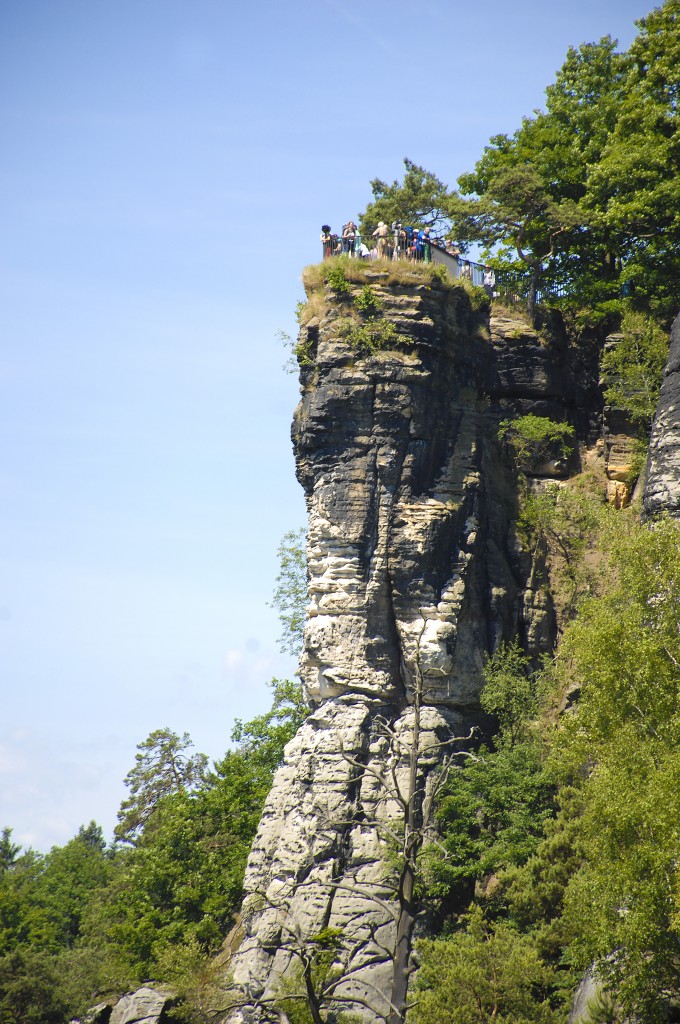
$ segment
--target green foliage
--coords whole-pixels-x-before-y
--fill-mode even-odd
[[[648,436],[657,407],[659,391],[664,367],[668,357],[668,336],[651,318],[642,314],[629,311],[624,317],[621,328],[623,339],[602,354],[602,369],[608,382],[604,395],[605,401],[610,405],[627,412],[633,422],[642,427]]]
[[[11,837],[13,829],[4,826],[0,835],[0,877],[7,870],[14,865],[21,850],[21,846],[12,842]]]
[[[547,1024],[561,1024],[567,1016],[551,1006],[550,995],[556,983],[555,971],[541,961],[530,939],[502,922],[489,926],[478,907],[473,908],[467,928],[447,939],[419,942],[418,949],[422,964],[417,977],[417,1003],[409,1018],[416,1024]]]
[[[544,822],[553,814],[553,787],[544,772],[540,753],[535,744],[525,742],[512,746],[501,746],[495,751],[484,748],[462,768],[453,773],[442,796],[437,817],[446,856],[442,858],[434,851],[427,871],[430,897],[446,903],[455,898],[457,885],[468,880],[482,880],[507,867],[524,863],[542,840]]]
[[[563,776],[583,790],[584,805],[579,834],[586,858],[568,886],[566,919],[575,934],[569,955],[582,966],[594,961],[627,1013],[650,1022],[662,1019],[662,994],[679,995],[677,966],[680,950],[678,930],[680,890],[677,868],[680,754],[680,524],[665,519],[647,527],[636,526],[625,517],[618,517],[618,529],[607,539],[612,552],[610,592],[585,602],[563,638],[557,666],[565,685],[575,682],[583,688],[580,701],[558,734],[554,758]]]
[[[394,181],[391,185],[377,178],[370,182],[374,198],[360,217],[360,229],[362,236],[369,236],[381,220],[388,225],[397,222],[416,228],[430,226],[437,232],[448,228],[448,212],[449,192],[446,186],[433,174],[406,158],[404,162],[405,170],[403,182]]]
[[[481,703],[484,710],[498,718],[501,739],[511,745],[517,742],[526,731],[526,725],[537,713],[536,689],[534,676],[528,669],[526,657],[517,643],[510,645],[502,645],[486,664],[484,672],[484,687],[481,698]]]
[[[184,758],[190,742],[186,734],[173,748],[177,772],[176,785],[153,791],[154,807],[136,834],[135,846],[119,850],[107,850],[100,830],[93,822],[69,843],[43,857],[29,851],[13,861],[0,876],[0,1006],[11,1024],[50,1024],[86,1009],[100,992],[118,991],[150,977],[181,983],[189,993],[188,971],[210,974],[207,958],[219,947],[242,897],[242,881],[247,857],[274,771],[281,762],[284,746],[294,734],[306,711],[299,684],[288,680],[273,680],[273,708],[247,723],[237,721],[232,738],[237,745],[208,774],[204,757]],[[144,780],[151,781],[153,763],[165,774],[168,758],[157,758],[158,742],[165,743],[167,730],[160,730],[153,742],[142,745]],[[201,787],[190,789],[188,762],[200,767]],[[198,985],[192,997],[197,1000],[206,987]]]
[[[511,419],[506,419],[500,423],[498,433],[500,438],[508,443],[513,452],[520,468],[543,461],[558,453],[561,458],[565,459],[569,457],[573,450],[574,427],[565,422],[555,422],[546,417],[530,414]]]
[[[272,602],[279,614],[279,618],[283,631],[278,643],[282,652],[298,656],[302,648],[307,599],[307,567],[305,547],[305,530],[300,528],[296,530],[289,530],[283,536],[278,549],[279,568]]]
[[[81,829],[78,835],[63,847],[55,847],[44,857],[29,851],[16,860],[0,879],[0,953],[7,953],[22,945],[54,952],[63,947],[71,947],[80,935],[82,921],[92,900],[108,883],[113,875],[114,867],[110,853],[106,850],[100,829],[93,823],[86,829]]]
[[[202,754],[187,756],[192,745],[189,735],[185,732],[181,738],[169,728],[154,730],[138,747],[134,766],[125,778],[125,783],[130,790],[130,796],[122,803],[118,816],[119,822],[114,831],[116,838],[122,841],[134,844],[159,808],[162,798],[174,793],[191,791],[200,787],[204,783],[207,758]]]
[[[93,991],[101,990],[107,974],[96,955],[82,957],[80,948],[91,907],[97,905],[115,876],[116,864],[112,851],[106,849],[100,829],[93,822],[62,848],[56,847],[45,857],[29,851],[14,861],[0,879],[0,1008],[3,1020],[19,1024],[49,1024],[53,1021],[61,1022],[86,1004]]]
[[[667,0],[638,22],[639,32],[623,60],[625,72],[616,119],[599,160],[587,173],[587,199],[601,225],[618,243],[624,260],[622,278],[631,283],[636,306],[649,309],[658,319],[669,320],[677,310],[677,281],[680,263],[680,181],[677,174],[680,82],[680,8],[677,0]]]
[[[615,1003],[612,997],[604,990],[600,990],[588,1003],[586,1019],[581,1024],[620,1024],[621,1019]]]
[[[276,335],[282,343],[287,354],[286,359],[282,367],[284,371],[289,374],[297,373],[300,367],[312,365],[313,361],[311,355],[309,339],[305,337],[301,337],[298,341],[294,341],[290,334],[282,330],[277,330]],[[298,313],[305,304],[298,302]]]
[[[583,863],[584,855],[580,837],[580,820],[583,810],[583,796],[578,788],[562,785],[555,796],[555,812],[553,816],[544,815],[543,836],[537,841],[531,854],[524,863],[507,866],[500,874],[497,888],[493,895],[496,907],[511,920],[517,928],[532,935],[538,951],[548,961],[565,966],[565,952],[574,934],[572,927],[563,917],[565,895],[571,879]],[[569,987],[571,979],[567,975],[564,986]]]
[[[380,298],[376,294],[369,284],[364,285],[359,294],[354,301],[355,306],[364,314],[371,315],[375,315],[382,309],[384,304]]]
[[[298,684],[289,680],[272,680],[274,698],[271,710],[246,723],[237,720],[231,737],[238,746],[227,753],[206,778],[201,788],[192,792],[185,789],[166,794],[99,905],[93,912],[86,931],[93,941],[102,936],[134,977],[158,977],[170,949],[187,946],[204,954],[216,951],[242,898],[242,882],[247,858],[274,772],[282,760],[284,746],[295,733],[307,710]]]
[[[560,626],[574,615],[580,600],[600,585],[601,556],[597,552],[597,540],[606,532],[614,512],[605,502],[600,481],[586,474],[571,479],[566,487],[550,483],[537,490],[528,490],[521,497],[518,525],[528,544],[535,549],[542,549],[548,560],[551,595],[557,611]]]
[[[370,317],[363,322],[358,322],[348,317],[343,319],[339,324],[339,334],[362,355],[366,355],[382,350],[393,348],[400,338],[395,326],[392,322],[384,318]]]
[[[326,927],[302,944],[290,947],[296,966],[281,982],[280,993],[275,1005],[284,1012],[291,1024],[315,1024],[319,1021],[325,1024],[350,1024],[355,1019],[340,1011],[333,998],[335,984],[343,974],[342,956],[343,952],[343,934],[341,929]]]
[[[453,897],[460,882],[485,879],[510,866],[524,864],[542,840],[545,822],[553,815],[554,786],[544,770],[542,745],[531,724],[538,711],[535,677],[517,645],[501,647],[485,667],[485,686],[481,696],[484,709],[498,718],[500,730],[493,750],[485,747],[450,774],[441,796],[437,816],[441,840],[445,853],[443,859],[431,850],[427,871],[430,897],[446,902]]]
[[[231,737],[239,746],[237,753],[261,769],[271,777],[283,758],[284,747],[293,737],[308,714],[309,708],[305,701],[300,683],[296,681],[273,679],[270,685],[273,691],[272,707],[269,711],[245,723],[237,718]]]
[[[344,257],[340,257],[327,264],[324,275],[325,280],[329,287],[337,294],[350,293],[350,286],[345,273],[345,264],[347,261]]]
[[[44,950],[22,947],[0,957],[0,1018],[4,1024],[61,1024],[68,1019],[69,1006],[61,992],[59,967],[56,959]]]
[[[627,282],[638,308],[646,308],[663,321],[675,314],[677,297],[675,285],[680,267],[680,196],[677,172],[678,94],[680,87],[680,17],[677,0],[669,0],[638,24],[640,32],[627,53],[618,53],[610,36],[569,50],[566,61],[546,93],[545,109],[525,118],[515,134],[493,136],[473,171],[458,179],[462,195],[451,200],[449,209],[457,235],[465,241],[502,246],[500,258],[511,267],[510,248],[532,273],[534,288],[550,282],[567,288],[571,304],[599,308],[618,298],[621,286]]]

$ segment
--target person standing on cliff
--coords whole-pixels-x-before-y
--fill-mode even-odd
[[[460,277],[460,267],[459,258],[461,254],[460,250],[451,239],[446,242],[446,251],[455,261],[455,267],[452,276],[456,277]]]
[[[493,298],[495,283],[495,273],[489,266],[485,266],[483,277],[483,286],[489,298]]]
[[[342,244],[343,252],[350,256],[354,255],[357,230],[356,226],[353,221],[350,220],[343,229],[342,240]]]
[[[373,231],[373,237],[377,237],[377,250],[379,258],[385,258],[387,254],[387,241],[389,230],[387,226],[384,222],[380,221],[377,228]]]
[[[418,233],[417,248],[417,254],[416,258],[427,263],[431,262],[430,228],[428,225]]]
[[[323,248],[323,259],[329,258],[332,254],[333,243],[332,238],[331,227],[326,224],[322,225],[320,238]]]

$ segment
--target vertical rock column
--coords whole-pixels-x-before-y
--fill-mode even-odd
[[[384,320],[397,330],[388,350],[361,352],[347,337],[348,316],[359,289],[339,298],[326,289],[324,315],[304,327],[300,341],[310,360],[301,373],[302,395],[292,428],[298,474],[308,505],[309,610],[300,673],[313,711],[289,746],[266,806],[248,866],[243,918],[246,936],[235,959],[235,980],[252,998],[273,993],[294,961],[289,947],[327,927],[340,929],[351,954],[352,979],[344,988],[383,1011],[390,980],[389,944],[394,943],[394,921],[377,896],[390,902],[384,883],[387,845],[377,821],[390,822],[399,812],[379,779],[390,767],[403,774],[413,719],[413,686],[422,679],[422,727],[425,744],[467,734],[477,714],[483,658],[498,642],[517,635],[522,592],[507,555],[513,486],[496,453],[495,424],[480,393],[490,357],[487,308],[474,311],[467,292],[459,285],[414,274],[413,281],[390,283],[378,272],[369,278]]]
[[[651,516],[666,513],[675,517],[680,516],[680,314],[672,325],[669,357],[665,370],[651,436],[643,504],[645,514]]]

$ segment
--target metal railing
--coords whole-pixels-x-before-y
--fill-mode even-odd
[[[341,255],[368,260],[384,258],[391,260],[406,260],[414,262],[437,263],[444,263],[454,277],[467,277],[475,284],[483,285],[484,266],[464,258],[442,239],[431,237],[421,238],[418,233],[404,229],[386,235],[363,237],[357,232],[353,235],[344,237],[331,233],[322,236],[323,259]]]

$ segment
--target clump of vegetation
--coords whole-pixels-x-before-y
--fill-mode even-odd
[[[493,136],[472,170],[458,177],[457,187],[451,188],[430,172],[406,159],[403,182],[372,181],[373,197],[360,221],[373,226],[376,216],[388,223],[435,224],[439,233],[453,235],[462,248],[475,243],[493,252],[496,271],[521,269],[526,280],[522,292],[530,309],[541,301],[609,314],[622,297],[667,325],[677,311],[677,281],[680,274],[680,223],[674,212],[680,205],[680,185],[676,171],[677,83],[680,25],[676,0],[667,0],[638,23],[639,33],[627,52],[621,53],[611,36],[571,49],[548,90],[543,108],[524,118],[514,134]]]
[[[591,1008],[590,1019],[601,1021],[636,1019],[652,1022],[667,1020],[667,1003],[680,997],[677,969],[680,886],[677,869],[677,826],[680,816],[677,776],[680,760],[680,636],[680,524],[667,518],[644,527],[629,513],[609,512],[599,545],[606,569],[598,592],[583,597],[577,617],[567,626],[556,657],[533,676],[518,648],[503,650],[487,667],[487,689],[481,703],[498,716],[500,731],[491,748],[481,748],[448,782],[440,810],[440,839],[449,856],[434,856],[432,898],[446,901],[446,885],[451,886],[444,937],[421,945],[420,1002],[414,1018],[426,1024],[453,1010],[465,1020],[471,990],[477,993],[476,1020],[566,1021],[572,991],[586,968],[593,967],[607,989]],[[580,701],[556,724],[551,708],[577,685]],[[524,987],[532,972],[536,983]]]
[[[344,318],[339,326],[339,334],[362,355],[370,354],[380,350],[393,348],[400,338],[394,323],[384,318],[370,317],[364,322],[359,322],[349,318]]]
[[[282,538],[277,552],[279,568],[272,600],[272,605],[277,609],[282,630],[279,640],[279,646],[282,653],[298,656],[303,646],[303,633],[308,595],[307,582],[307,563],[305,546],[306,530],[300,529],[287,531]]]
[[[546,460],[557,453],[561,459],[568,459],[573,451],[574,427],[565,422],[555,422],[546,417],[530,414],[512,419],[505,419],[500,423],[498,433],[500,438],[508,443],[514,454],[520,468]]]
[[[668,357],[668,336],[655,321],[641,313],[630,311],[624,316],[621,327],[622,339],[602,354],[602,369],[608,381],[604,396],[608,404],[626,412],[648,437],[656,410],[663,370]]]
[[[363,314],[375,316],[385,305],[369,284],[366,284],[354,301],[355,306]]]
[[[276,334],[282,342],[287,353],[287,358],[282,367],[286,373],[297,373],[300,368],[313,365],[312,348],[312,340],[308,334],[300,336],[296,342],[286,331],[280,330]]]
[[[325,281],[330,289],[339,295],[345,294],[350,292],[350,285],[345,273],[345,267],[350,263],[347,258],[340,257],[332,261],[328,261],[327,266],[327,270],[324,276]]]
[[[598,541],[606,533],[611,517],[611,510],[605,501],[601,479],[589,474],[581,474],[564,485],[548,482],[538,489],[528,489],[521,495],[517,524],[526,544],[536,553],[541,550],[547,564],[551,594],[560,625],[572,618],[582,597],[595,591],[599,584],[599,573],[603,561],[597,550]]]
[[[550,995],[556,986],[558,975],[557,969],[542,960],[530,936],[521,934],[513,927],[501,921],[492,924],[486,921],[480,907],[472,908],[466,930],[457,932],[449,938],[422,942],[419,948],[422,964],[417,979],[418,1002],[409,1017],[417,1024],[439,1024],[443,1021],[460,1021],[490,1024],[497,1022],[521,1022],[525,1024],[561,1024],[565,1017],[551,1005]]]

